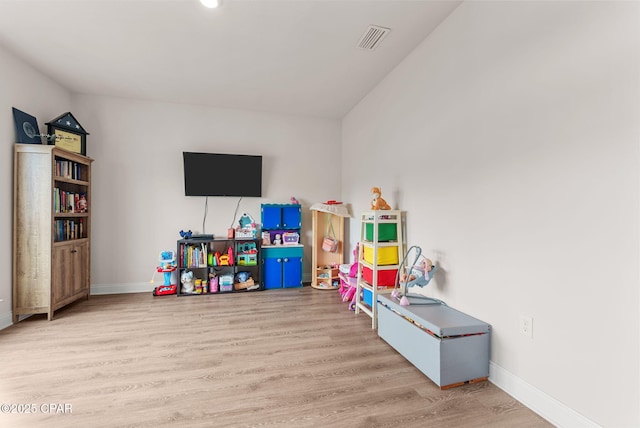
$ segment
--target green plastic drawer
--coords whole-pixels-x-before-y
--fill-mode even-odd
[[[391,241],[397,241],[397,229],[395,223],[383,223],[378,225],[378,242]],[[367,223],[365,226],[365,239],[368,241],[373,241],[373,237],[374,231],[373,224]]]

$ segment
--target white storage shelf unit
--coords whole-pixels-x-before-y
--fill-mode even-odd
[[[355,310],[356,315],[361,311],[372,317],[372,329],[377,328],[377,308],[376,304],[378,293],[389,293],[394,289],[396,275],[401,261],[404,256],[405,248],[404,241],[403,212],[398,210],[375,210],[363,212],[361,216],[361,224],[360,243],[358,253],[358,268]]]

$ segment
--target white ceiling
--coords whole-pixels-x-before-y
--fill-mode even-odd
[[[294,114],[333,118],[341,118],[356,104],[459,5],[461,1],[394,0],[224,0],[221,9],[207,9],[196,0],[0,0],[0,43],[8,49],[73,92]],[[355,46],[370,24],[392,29],[377,49],[368,52]]]

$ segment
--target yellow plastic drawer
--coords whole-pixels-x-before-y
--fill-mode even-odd
[[[383,247],[378,247],[377,254],[377,265],[395,265],[399,263],[398,256],[398,248],[399,247],[395,246]],[[374,264],[374,255],[373,257],[374,249],[371,247],[364,246],[363,251],[364,260],[370,264]]]

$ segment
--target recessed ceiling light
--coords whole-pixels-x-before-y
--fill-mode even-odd
[[[210,8],[216,8],[220,5],[220,1],[218,0],[200,0],[200,1],[205,7]]]

